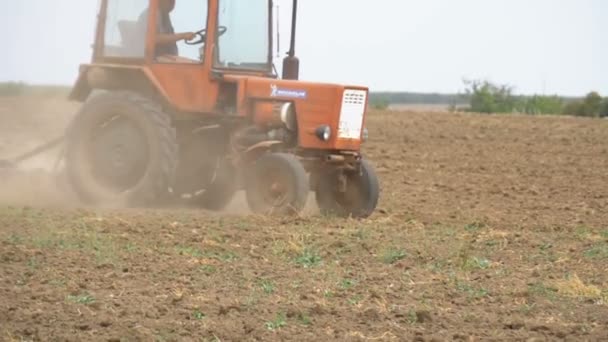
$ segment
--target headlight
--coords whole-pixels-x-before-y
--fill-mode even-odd
[[[330,127],[326,125],[323,126],[319,127],[318,127],[315,132],[316,136],[321,140],[326,142],[330,140],[332,135],[332,132]]]
[[[287,129],[291,131],[295,131],[297,128],[297,120],[296,116],[295,107],[292,103],[285,103],[281,108],[281,120],[285,125]]]

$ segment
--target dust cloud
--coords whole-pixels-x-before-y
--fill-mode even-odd
[[[51,97],[44,96],[40,97],[25,95],[13,97],[0,97],[0,160],[9,160],[43,144],[62,136],[69,123],[78,110],[80,103],[70,102],[60,95]],[[36,156],[19,164],[17,169],[0,169],[0,205],[7,206],[29,206],[51,208],[71,208],[85,206],[72,191],[63,173],[63,165],[57,163],[61,153],[61,146]],[[230,215],[246,215],[251,213],[248,207],[245,194],[241,190],[221,214]],[[319,211],[311,194],[307,206],[301,215],[313,215]],[[180,209],[180,206],[171,206],[172,209]]]
[[[77,104],[68,102],[61,96],[24,96],[0,97],[0,159],[9,160],[47,142],[63,135],[69,121],[77,111]],[[0,169],[0,205],[61,206],[74,204],[74,198],[62,182],[60,175],[53,172],[60,151],[55,149],[34,157],[19,164],[17,169]]]

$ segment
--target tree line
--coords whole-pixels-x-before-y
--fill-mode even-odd
[[[604,98],[598,93],[594,91],[581,98],[557,96],[535,95],[529,96],[515,95],[511,86],[496,84],[486,81],[476,80],[472,81],[465,81],[465,93],[451,94],[408,92],[370,92],[370,103],[373,108],[380,109],[386,109],[392,104],[417,104],[444,105],[448,106],[453,110],[461,110],[479,113],[522,113],[535,115],[546,114],[560,114],[591,117],[608,117],[608,97]],[[0,97],[7,96],[39,95],[48,96],[66,95],[71,88],[63,86],[32,86],[22,82],[6,82],[0,84]]]
[[[594,91],[589,92],[584,98],[571,98],[554,95],[549,96],[545,95],[521,96],[517,96],[513,94],[513,88],[508,85],[499,85],[486,81],[474,80],[476,81],[465,81],[469,106],[468,110],[472,112],[483,113],[520,113],[536,115],[545,114],[559,114],[592,117],[604,117],[608,116],[608,98],[604,98],[598,93]]]
[[[372,107],[378,109],[386,109],[392,104],[424,104],[449,106],[453,110],[461,110],[479,113],[520,113],[533,115],[550,114],[558,114],[592,117],[608,117],[608,98],[603,98],[598,92],[592,91],[582,98],[553,95],[515,95],[512,85],[497,84],[483,80],[465,80],[465,93],[451,94],[400,92],[370,92],[370,102]]]

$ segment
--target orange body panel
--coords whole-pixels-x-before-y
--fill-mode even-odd
[[[212,111],[215,105],[218,94],[218,83],[210,80],[209,75],[202,64],[153,64],[148,67],[152,74],[168,97],[169,102],[177,109],[184,112],[203,113],[208,113]]]
[[[367,88],[356,86],[348,86],[298,81],[283,80],[246,76],[226,76],[225,79],[236,82],[243,91],[239,93],[237,112],[241,115],[247,115],[248,103],[252,100],[290,101],[295,103],[299,129],[299,144],[301,148],[339,150],[360,150],[361,139],[341,139],[337,137],[343,94],[345,89],[367,90]],[[275,86],[279,88],[306,92],[306,98],[297,98],[273,96],[272,91]],[[332,138],[326,143],[315,136],[315,130],[321,125],[329,125],[332,129]]]

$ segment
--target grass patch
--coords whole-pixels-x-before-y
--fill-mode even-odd
[[[548,286],[545,284],[541,282],[537,282],[528,286],[528,292],[530,295],[539,296],[551,299],[555,299],[555,298],[557,294],[557,289],[553,287]]]
[[[353,306],[358,306],[363,299],[364,298],[360,295],[356,295],[348,299],[348,303]]]
[[[554,252],[554,245],[551,243],[546,242],[539,246],[539,254],[530,255],[528,256],[532,259],[540,259],[545,260],[551,262],[555,262],[558,258]]]
[[[454,237],[459,232],[452,226],[444,225],[444,224],[437,222],[431,226],[432,230],[437,232],[438,237],[443,241],[443,239],[448,238]]]
[[[404,249],[398,249],[392,248],[387,250],[383,253],[381,258],[383,263],[388,264],[392,264],[396,263],[396,262],[404,259],[407,255]]]
[[[360,226],[352,235],[353,237],[360,241],[363,241],[368,239],[370,235],[369,230],[365,228],[361,227]]]
[[[193,258],[203,258],[204,254],[199,248],[191,247],[179,246],[181,247],[176,247],[176,251],[179,255],[192,257]]]
[[[283,327],[287,326],[287,324],[286,317],[284,313],[281,313],[276,316],[274,320],[266,322],[265,325],[266,329],[273,331],[277,330]]]
[[[601,243],[603,244],[597,244],[584,252],[584,256],[591,259],[608,259],[608,244],[607,244]]]
[[[297,320],[299,324],[304,326],[308,326],[312,325],[312,321],[310,317],[306,314],[305,313],[301,313],[297,315]]]
[[[67,301],[70,302],[77,304],[88,305],[93,303],[97,300],[91,295],[87,294],[83,294],[81,295],[77,295],[75,296],[71,295],[67,296]]]
[[[233,262],[237,260],[238,260],[238,256],[235,253],[231,252],[222,252],[220,253],[214,253],[206,254],[209,258],[224,262]]]
[[[553,248],[553,244],[549,243],[544,243],[544,244],[539,247],[539,249],[542,251],[540,252],[545,252],[551,250]]]
[[[575,236],[580,240],[584,240],[588,239],[591,235],[591,231],[590,228],[583,226],[581,226],[577,228],[575,232]]]
[[[486,226],[486,225],[480,222],[475,222],[465,225],[464,230],[470,233],[476,233],[485,228]]]
[[[412,309],[411,308],[408,312],[407,317],[407,321],[410,325],[414,325],[420,322],[421,320],[416,310]]]
[[[199,310],[198,309],[194,311],[192,316],[195,320],[199,321],[204,319],[207,316]]]
[[[473,257],[465,260],[462,266],[463,270],[485,270],[491,267],[491,263],[488,259],[482,258]]]
[[[309,248],[304,248],[302,252],[295,259],[295,263],[305,268],[310,268],[318,266],[322,263],[322,259],[316,250]]]
[[[285,242],[280,240],[276,240],[272,242],[271,251],[274,256],[281,256],[287,253],[287,247]]]
[[[134,244],[129,242],[125,247],[124,250],[128,253],[136,253],[140,250],[138,246]]]
[[[264,292],[265,294],[270,295],[274,293],[275,291],[275,286],[273,282],[269,280],[262,280],[260,284],[260,286]]]
[[[40,264],[37,258],[36,257],[32,257],[28,260],[27,265],[29,269],[35,270],[39,268],[40,266]]]
[[[204,265],[200,267],[200,270],[207,275],[210,275],[216,273],[217,270],[215,266],[211,265]]]
[[[223,262],[232,262],[238,259],[237,255],[231,252],[205,252],[199,248],[188,246],[180,246],[176,247],[176,251],[179,255],[186,256],[198,259],[212,259]]]
[[[342,290],[348,290],[355,286],[357,283],[357,281],[350,279],[342,279],[344,280],[340,281],[339,286]]]
[[[94,255],[98,264],[116,264],[118,256],[121,251],[125,251],[126,247],[122,246],[113,239],[111,235],[106,234],[99,232],[103,229],[83,218],[79,218],[72,222],[70,226],[65,228],[57,228],[51,218],[42,217],[34,220],[38,220],[32,225],[40,227],[40,231],[32,233],[30,237],[21,239],[21,243],[32,246],[38,249],[56,249],[64,251],[76,251]]]
[[[426,265],[426,269],[427,269],[435,273],[444,273],[446,270],[451,269],[450,265],[447,261],[443,260],[437,260]]]
[[[9,244],[14,245],[18,245],[23,244],[24,240],[21,236],[14,234],[12,234],[8,236],[6,240]]]
[[[469,284],[465,282],[460,281],[456,281],[456,289],[461,292],[465,293],[469,298],[476,299],[485,297],[489,295],[489,291],[487,289],[480,287],[476,287]]]
[[[580,299],[594,299],[598,300],[603,299],[603,294],[602,290],[595,286],[591,285],[586,285],[577,275],[573,275],[564,280],[556,282],[555,285],[556,290],[559,295],[564,297]]]
[[[490,248],[500,246],[501,242],[494,240],[488,240],[490,241],[486,241],[485,244],[488,247],[492,247]]]
[[[173,331],[175,330],[168,331],[163,330],[155,332],[154,338],[153,342],[164,342],[177,341],[178,339],[177,334]]]

